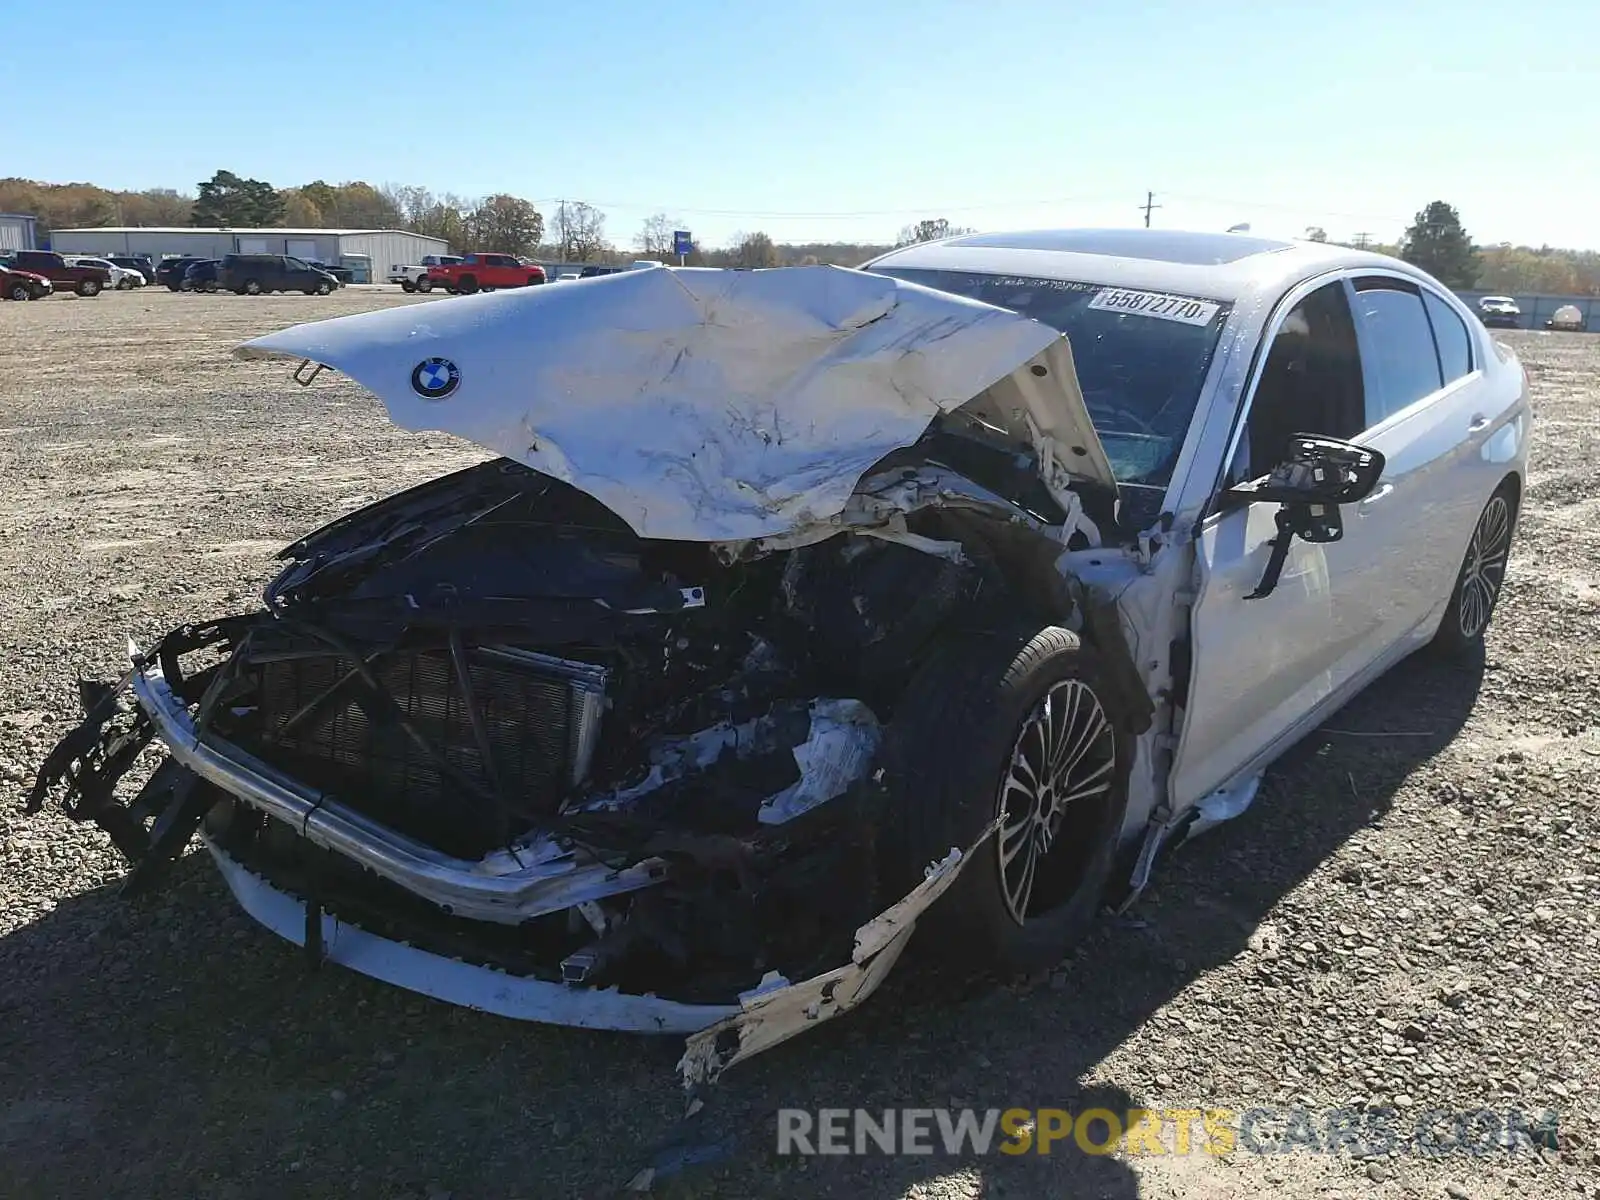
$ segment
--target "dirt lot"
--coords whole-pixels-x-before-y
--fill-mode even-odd
[[[53,814],[23,819],[24,780],[76,713],[74,677],[115,675],[128,634],[147,641],[177,623],[253,604],[278,546],[352,506],[481,457],[447,438],[398,432],[360,389],[327,377],[303,391],[280,365],[238,363],[226,353],[240,339],[291,323],[392,303],[451,303],[355,289],[323,300],[135,293],[0,306],[0,643],[9,661],[0,683],[0,1191],[3,1195],[540,1197],[610,1195],[653,1160],[664,1168],[656,1192],[684,1196],[1472,1196],[1600,1195],[1600,923],[1600,337],[1511,334],[1533,377],[1538,455],[1503,601],[1481,669],[1405,662],[1276,768],[1251,813],[1175,855],[1130,917],[1104,921],[1088,948],[1048,978],[1025,983],[947,978],[908,968],[859,1013],[731,1072],[703,1111],[687,1122],[672,1067],[679,1045],[521,1025],[423,1000],[335,968],[309,975],[298,953],[236,912],[202,855],[186,858],[167,892],[135,904],[116,896],[121,864],[101,834]],[[1559,1110],[1559,1148],[1480,1158],[1295,1154],[1112,1158],[1081,1155],[800,1159],[775,1155],[777,1107],[1068,1107],[1341,1108]],[[667,1179],[671,1162],[703,1153],[717,1161]]]

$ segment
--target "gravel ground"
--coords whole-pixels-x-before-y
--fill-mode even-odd
[[[76,715],[74,678],[113,676],[128,634],[147,641],[177,623],[251,605],[278,546],[354,505],[482,457],[442,436],[404,434],[355,386],[325,377],[301,390],[282,366],[231,360],[232,343],[290,323],[394,303],[450,303],[357,288],[321,300],[133,293],[0,306],[0,644],[9,660],[0,695],[0,1191],[15,1196],[351,1196],[483,1198],[611,1195],[670,1146],[722,1147],[719,1161],[656,1182],[656,1193],[680,1196],[1469,1196],[1599,1195],[1600,1014],[1600,648],[1599,337],[1510,334],[1533,376],[1537,454],[1504,599],[1479,668],[1405,662],[1275,768],[1249,814],[1174,855],[1130,916],[1103,921],[1088,947],[1046,979],[1023,982],[949,978],[909,965],[861,1012],[734,1070],[688,1121],[672,1069],[679,1044],[526,1026],[433,1003],[335,968],[307,974],[297,953],[236,911],[201,855],[183,859],[168,890],[134,903],[116,895],[121,863],[99,832],[52,814],[22,818],[24,779]],[[1255,1107],[1559,1110],[1557,1146],[1507,1156],[1193,1155],[1185,1157],[778,1157],[777,1107],[1086,1107]]]

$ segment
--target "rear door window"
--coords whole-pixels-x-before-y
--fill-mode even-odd
[[[1470,338],[1464,322],[1446,302],[1429,290],[1423,289],[1422,296],[1438,350],[1444,385],[1449,384],[1471,372],[1473,368]]]
[[[1356,323],[1359,331],[1367,427],[1371,427],[1442,387],[1440,360],[1418,285],[1386,276],[1367,276],[1354,279]]]

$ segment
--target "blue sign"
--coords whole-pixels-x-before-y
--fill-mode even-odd
[[[673,233],[674,242],[673,253],[677,255],[684,256],[693,253],[693,245],[691,231],[679,230]]]

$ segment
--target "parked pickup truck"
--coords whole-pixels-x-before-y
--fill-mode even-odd
[[[75,291],[79,296],[92,297],[111,285],[111,273],[101,267],[69,265],[60,254],[46,251],[17,250],[0,259],[1,266],[45,276],[57,291]]]
[[[426,279],[431,268],[456,264],[461,261],[461,256],[441,255],[426,255],[416,265],[392,265],[387,278],[388,282],[400,284],[405,292],[411,292],[431,290],[420,285]]]
[[[492,253],[469,253],[456,263],[432,266],[425,277],[418,282],[418,291],[428,291],[435,287],[443,287],[464,294],[471,294],[481,290],[538,285],[546,283],[545,270],[537,264],[526,264],[513,255]]]

